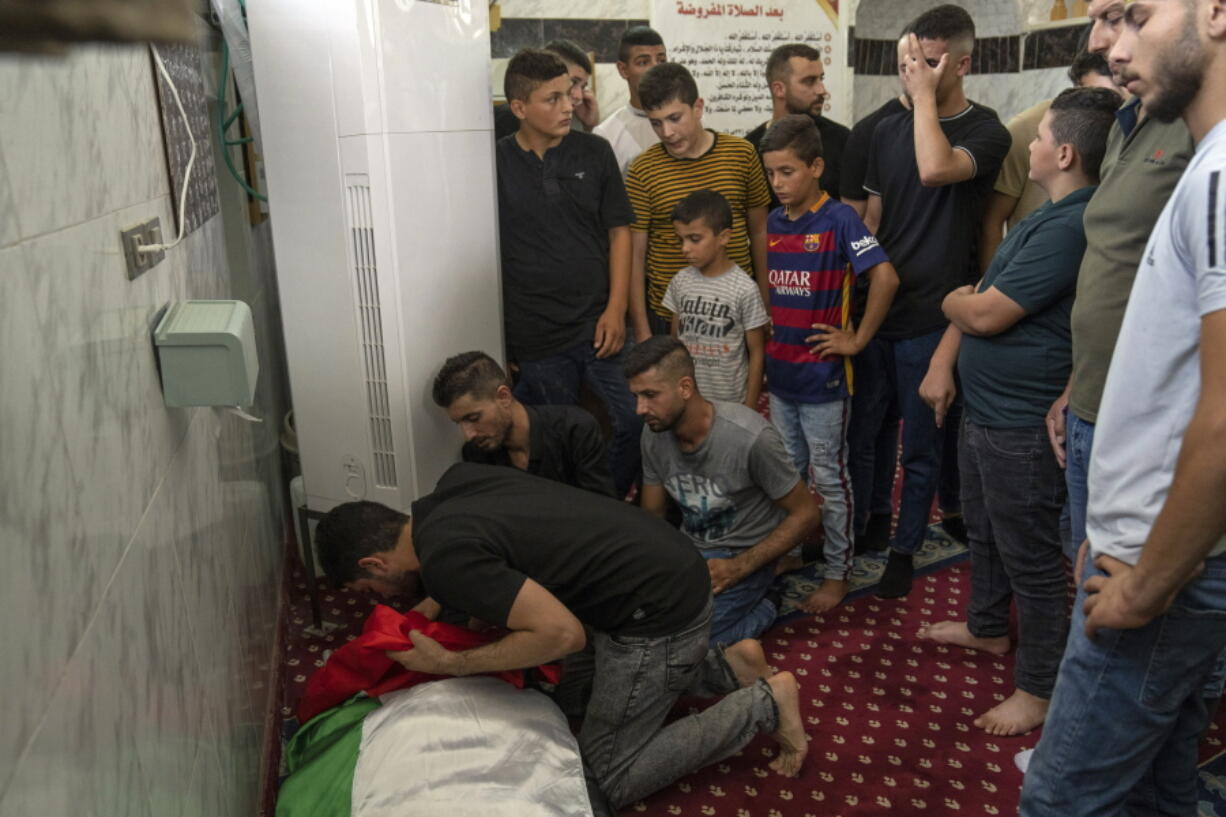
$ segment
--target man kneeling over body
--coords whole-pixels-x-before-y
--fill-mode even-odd
[[[628,504],[505,468],[463,463],[446,471],[433,492],[413,503],[411,517],[371,502],[346,503],[332,510],[319,525],[316,542],[327,574],[350,590],[419,598],[427,592],[442,604],[510,630],[504,638],[480,648],[452,653],[421,633],[413,633],[414,650],[389,654],[410,670],[457,677],[531,666],[558,660],[591,644],[595,665],[592,692],[579,735],[580,752],[598,788],[614,809],[626,806],[695,770],[736,753],[758,732],[771,732],[780,748],[771,768],[787,776],[798,775],[807,747],[799,710],[799,685],[790,673],[769,674],[760,644],[747,640],[726,649],[707,649],[712,603],[707,568],[687,538],[664,522]],[[706,710],[662,725],[681,694],[724,698]]]
[[[759,636],[775,621],[779,602],[769,596],[779,558],[797,545],[821,520],[820,508],[800,477],[777,429],[755,411],[741,404],[706,400],[696,387],[694,361],[680,339],[655,335],[626,353],[625,373],[646,426],[642,437],[643,479],[642,508],[658,516],[664,515],[667,493],[682,509],[684,531],[707,562],[715,597],[711,644],[727,644]]]

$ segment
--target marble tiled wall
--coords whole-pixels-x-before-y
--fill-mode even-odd
[[[244,197],[227,177],[219,179],[223,210],[167,253],[164,261],[132,283],[127,280],[117,232],[156,214],[168,239],[174,230],[150,58],[147,48],[82,46],[62,58],[0,57],[0,489],[0,690],[0,816],[43,815],[248,815],[254,813],[281,573],[284,510],[277,436],[286,390],[268,225],[247,226]],[[261,371],[255,411],[267,421],[256,426],[215,408],[167,409],[162,401],[150,331],[163,305],[181,298],[239,298],[251,304],[258,336]]]
[[[591,3],[579,4],[565,0],[500,0],[502,19],[500,29],[491,33],[491,84],[493,97],[501,99],[506,62],[513,54],[524,47],[539,47],[554,39],[570,39],[587,51],[595,53],[596,95],[602,118],[628,103],[628,91],[624,80],[618,75],[615,63],[618,43],[627,26],[647,23],[651,4],[645,0],[597,0]]]
[[[895,39],[906,23],[924,11],[938,4],[935,0],[859,0],[856,6],[854,16],[857,38],[874,39]],[[975,21],[977,37],[992,37],[1016,35],[1023,30],[1024,12],[1019,0],[945,0],[968,10]]]
[[[1075,56],[1083,25],[1072,19],[1062,28],[1036,27],[1031,18],[1039,14],[1039,3],[1050,9],[1050,0],[953,0],[971,13],[980,39],[972,72],[964,82],[968,97],[995,110],[1006,121],[1028,107],[1068,86],[1065,69]],[[854,119],[861,119],[900,91],[897,78],[881,68],[893,59],[893,42],[904,24],[933,3],[928,0],[860,0],[855,13],[855,27],[857,72],[854,79]]]

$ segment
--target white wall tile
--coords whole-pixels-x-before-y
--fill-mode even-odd
[[[77,643],[184,433],[191,410],[167,409],[162,400],[150,334],[158,309],[181,293],[183,278],[176,251],[135,282],[127,281],[118,249],[119,226],[162,209],[152,206],[125,210],[23,243],[20,263],[0,278],[0,300],[4,309],[0,338],[6,351],[0,364],[5,422],[0,425],[0,507],[23,541],[41,544],[7,553],[6,581],[14,582],[14,592],[0,594],[0,625],[18,667],[26,667],[39,682],[9,687],[30,698],[26,710],[37,714],[45,704],[45,688],[54,684]],[[3,730],[0,758],[30,735],[21,727]]]
[[[121,817],[144,817],[151,814],[145,775],[141,765],[142,741],[149,738],[150,691],[162,685],[151,671],[159,649],[178,652],[157,633],[165,627],[153,617],[171,614],[175,593],[173,552],[168,549],[146,548],[135,542],[52,695],[49,687],[40,691],[48,700],[45,717],[15,771],[0,808],[3,814],[94,814]]]
[[[10,180],[2,150],[0,150],[0,249],[16,243],[20,237],[20,232],[17,217],[16,205],[12,194]]]
[[[223,759],[231,774],[218,809],[206,800],[205,815],[249,813],[254,800],[282,558],[283,507],[277,436],[287,392],[268,224],[251,231],[241,195],[222,182],[224,217],[210,220],[135,282],[126,280],[118,229],[157,214],[168,239],[174,235],[148,49],[79,47],[64,58],[0,57],[0,338],[0,452],[0,539],[23,546],[0,549],[0,637],[8,659],[0,663],[0,685],[9,697],[0,738],[0,814],[175,814],[161,805],[180,802],[194,779],[210,797]],[[163,404],[150,334],[159,309],[176,298],[237,296],[251,303],[257,318],[261,371],[255,411],[270,419],[258,427],[211,409],[168,410]],[[225,742],[205,735],[207,712],[211,729],[226,712]]]
[[[4,99],[4,115],[0,116],[0,150],[5,156],[21,237],[30,237],[87,221],[115,210],[165,194],[169,189],[149,52],[145,46],[81,46],[62,57],[6,57],[0,60],[0,98]]]

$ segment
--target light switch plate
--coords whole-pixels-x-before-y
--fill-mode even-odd
[[[164,251],[141,253],[136,250],[138,245],[148,246],[162,243],[160,218],[156,217],[130,227],[121,231],[120,236],[127,267],[128,279],[133,280],[159,263],[166,256]]]

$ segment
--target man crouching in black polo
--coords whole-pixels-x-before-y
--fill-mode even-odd
[[[799,686],[790,672],[770,676],[759,643],[749,639],[722,650],[708,650],[712,590],[706,565],[683,533],[630,505],[510,469],[465,463],[450,467],[432,493],[413,503],[411,517],[376,503],[356,502],[337,506],[318,526],[317,543],[327,575],[352,590],[418,598],[427,593],[446,606],[510,630],[504,638],[473,650],[450,652],[418,631],[413,633],[414,650],[389,654],[411,671],[460,676],[529,667],[558,660],[586,647],[594,651],[595,665],[592,692],[579,735],[580,754],[613,809],[635,802],[695,770],[735,754],[758,732],[770,732],[780,747],[771,768],[789,777],[798,775],[807,747],[799,710]],[[724,698],[706,710],[662,725],[681,694]]]

